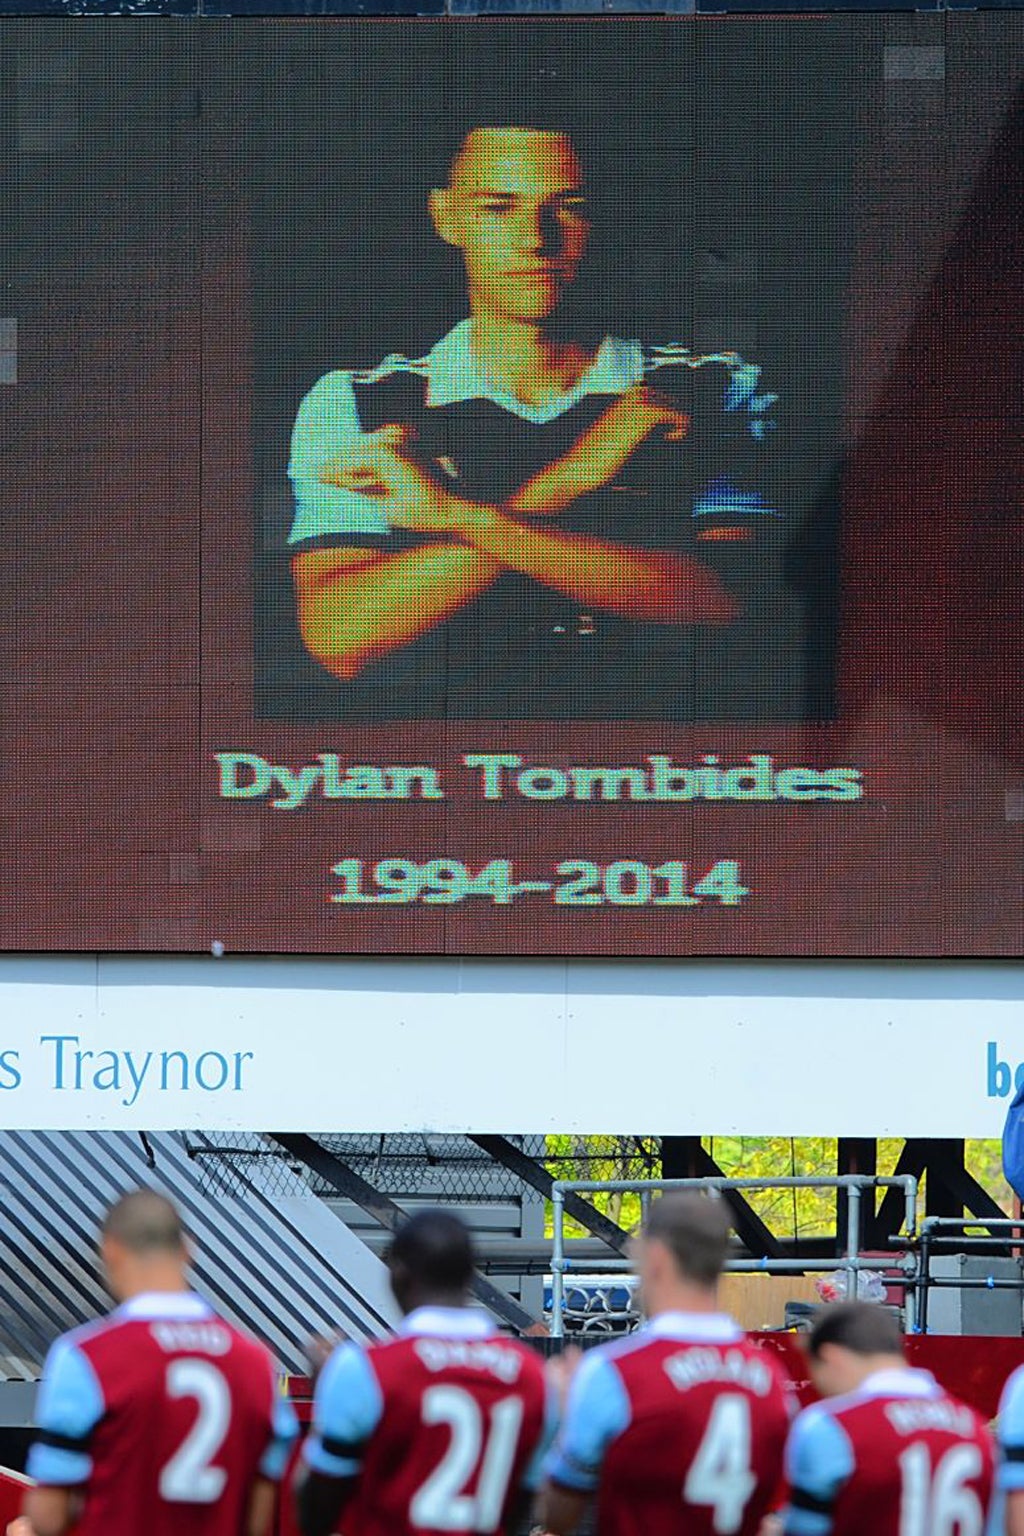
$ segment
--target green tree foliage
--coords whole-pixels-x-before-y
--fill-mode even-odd
[[[837,1166],[837,1140],[825,1138],[755,1138],[723,1137],[705,1138],[703,1144],[728,1178],[773,1178],[783,1176],[832,1176]],[[556,1178],[609,1181],[657,1178],[661,1176],[660,1148],[656,1138],[551,1136],[547,1140],[547,1165]],[[823,1237],[835,1230],[835,1191],[824,1190],[772,1190],[751,1194],[750,1203],[777,1237]],[[1012,1212],[1012,1195],[1002,1175],[1000,1141],[968,1141],[966,1148],[967,1167],[979,1183],[1008,1214]],[[620,1225],[632,1231],[641,1221],[641,1200],[636,1194],[597,1194],[586,1197]],[[900,1138],[886,1138],[878,1142],[878,1173],[892,1175],[904,1144]],[[583,1236],[585,1230],[567,1221],[567,1236]]]

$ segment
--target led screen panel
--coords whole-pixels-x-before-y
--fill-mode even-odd
[[[1021,661],[1021,19],[976,15],[914,18],[221,22],[187,28],[11,21],[3,39],[4,204],[10,211],[0,333],[0,474],[7,532],[8,618],[0,636],[3,905],[0,940],[7,948],[669,955],[1007,955],[1021,951],[1024,770],[1016,693]]]

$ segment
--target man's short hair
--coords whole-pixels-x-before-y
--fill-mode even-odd
[[[580,132],[560,112],[517,109],[514,105],[509,109],[490,112],[479,112],[449,121],[445,135],[433,160],[431,181],[433,186],[444,187],[449,184],[452,170],[471,134],[478,131],[528,132],[556,135],[570,139],[583,162],[588,158],[586,145],[582,143]]]
[[[653,1203],[643,1229],[643,1238],[660,1242],[669,1250],[682,1278],[709,1288],[714,1286],[722,1273],[728,1253],[731,1229],[727,1208],[723,1200],[696,1193],[666,1193]]]
[[[178,1211],[169,1199],[151,1188],[141,1188],[123,1196],[110,1207],[102,1223],[102,1236],[111,1238],[135,1254],[178,1254],[185,1249],[185,1238]]]
[[[421,1292],[451,1295],[461,1294],[468,1289],[476,1265],[471,1236],[465,1223],[452,1212],[440,1209],[420,1211],[404,1223],[397,1232],[389,1249],[388,1260],[392,1272],[401,1271]]]
[[[813,1357],[818,1356],[825,1345],[836,1344],[860,1356],[903,1354],[903,1344],[901,1332],[895,1315],[880,1305],[866,1302],[848,1302],[826,1307],[812,1325],[808,1340],[809,1353]]]

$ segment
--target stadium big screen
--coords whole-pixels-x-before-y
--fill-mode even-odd
[[[7,21],[1,43],[5,248],[0,335],[6,610],[1,635],[2,944],[13,948],[338,952],[679,955],[1012,955],[1022,948],[1023,733],[1021,727],[1023,18],[975,15],[900,18],[217,22]]]

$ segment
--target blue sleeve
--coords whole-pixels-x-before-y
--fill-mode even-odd
[[[765,448],[777,424],[773,410],[780,397],[761,388],[761,366],[736,358],[727,364],[727,379],[721,399],[722,424],[725,430],[720,461],[698,495],[693,508],[694,518],[778,516],[778,509],[771,505],[765,473]]]
[[[360,535],[372,542],[389,533],[389,526],[381,506],[381,498],[367,496],[325,483],[319,478],[324,467],[358,439],[362,431],[350,375],[340,370],[325,375],[302,400],[292,432],[289,471],[296,507],[288,542],[292,546],[312,540],[337,538],[343,542],[357,542]]]
[[[598,1484],[601,1467],[608,1445],[628,1427],[631,1415],[629,1399],[619,1374],[602,1348],[589,1353],[581,1364],[570,1389],[562,1428],[547,1464],[546,1472],[552,1482],[580,1492],[592,1492]]]
[[[383,1399],[378,1382],[364,1350],[353,1343],[345,1343],[334,1352],[321,1374],[315,1391],[312,1429],[304,1445],[304,1459],[314,1471],[337,1478],[355,1477],[360,1470],[365,1444],[378,1426],[383,1412]]]
[[[292,1405],[283,1394],[275,1393],[272,1420],[272,1436],[260,1465],[260,1475],[271,1482],[281,1482],[285,1475],[293,1446],[299,1434],[298,1421]]]
[[[779,399],[777,394],[768,392],[759,387],[762,370],[759,365],[738,360],[730,369],[730,376],[724,399],[725,412],[736,412],[746,431],[754,441],[763,442],[774,429],[776,424],[772,412]]]
[[[838,1495],[854,1470],[853,1451],[849,1439],[833,1415],[818,1404],[799,1414],[792,1428],[786,1450],[786,1473],[791,1492],[782,1522],[785,1536],[828,1536],[833,1528],[833,1510]]]
[[[997,1487],[1004,1492],[1016,1492],[1024,1490],[1024,1366],[1013,1373],[1004,1387],[999,1409],[998,1428],[999,1465],[997,1475]]]
[[[541,1437],[523,1476],[523,1486],[527,1491],[536,1492],[542,1483],[548,1459],[559,1427],[560,1411],[559,1397],[556,1391],[549,1387],[546,1398],[544,1422]]]
[[[45,1486],[72,1487],[87,1483],[94,1470],[88,1444],[92,1433],[106,1410],[99,1381],[91,1364],[72,1339],[65,1337],[56,1341],[49,1352],[36,1402],[35,1416],[39,1433],[28,1454],[27,1475]]]

